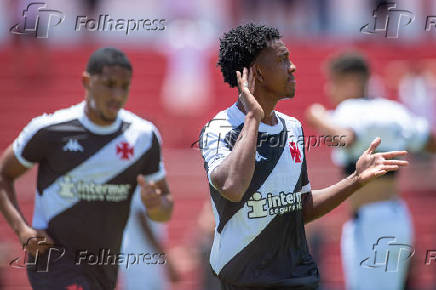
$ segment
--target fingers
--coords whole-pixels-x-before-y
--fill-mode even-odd
[[[400,156],[404,156],[408,154],[408,152],[406,151],[391,151],[387,152],[379,153],[381,156],[387,159],[388,159]]]
[[[237,80],[239,89],[241,90],[248,85],[249,87],[250,85],[250,84],[248,80],[250,80],[250,77],[251,75],[252,77],[252,72],[250,69],[250,76],[249,75],[248,71],[246,67],[243,68],[242,76],[240,71],[236,71]]]
[[[382,163],[385,165],[393,165],[402,166],[406,166],[410,163],[408,161],[400,160],[386,160]]]
[[[144,176],[140,174],[140,175],[137,176],[137,182],[142,188],[147,189],[151,188],[152,186],[152,184],[151,184],[146,181]]]
[[[255,81],[254,70],[254,66],[250,67],[250,69],[248,79],[249,89],[252,94],[254,94],[255,86]]]
[[[381,142],[381,138],[379,137],[378,137],[374,139],[370,145],[367,151],[367,153],[371,154],[375,152],[376,149]]]

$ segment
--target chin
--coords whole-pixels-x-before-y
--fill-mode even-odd
[[[114,114],[105,114],[107,115],[103,115],[101,116],[104,121],[110,123],[114,122],[115,120],[116,122],[117,116],[119,114],[112,115]]]

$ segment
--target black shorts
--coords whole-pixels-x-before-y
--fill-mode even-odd
[[[111,289],[104,286],[94,277],[85,271],[82,267],[75,265],[74,260],[68,254],[61,257],[53,250],[50,256],[47,252],[43,254],[39,254],[37,258],[30,255],[27,256],[26,268],[29,281],[33,289],[40,290],[60,290],[64,289],[83,290],[106,289]]]

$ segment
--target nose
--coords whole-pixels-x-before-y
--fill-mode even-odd
[[[122,101],[124,99],[125,95],[125,90],[121,88],[114,88],[112,91],[112,95],[113,99],[115,99],[117,101]]]

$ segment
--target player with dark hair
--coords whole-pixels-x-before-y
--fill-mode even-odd
[[[319,283],[318,269],[309,252],[305,235],[304,224],[322,216],[336,207],[356,190],[374,178],[404,166],[408,162],[390,159],[407,153],[401,151],[373,154],[381,139],[376,138],[358,160],[355,171],[346,178],[325,189],[312,191],[309,183],[304,145],[299,137],[303,137],[301,122],[273,109],[281,99],[294,97],[295,85],[294,73],[296,69],[289,57],[289,52],[276,29],[254,24],[247,24],[230,30],[220,40],[219,64],[225,80],[232,87],[238,86],[239,97],[236,103],[218,114],[204,127],[200,136],[200,145],[209,182],[212,206],[216,222],[215,235],[210,258],[212,269],[222,282],[222,289],[316,289]]]
[[[321,104],[313,104],[307,111],[308,121],[322,133],[333,136],[345,136],[346,148],[335,148],[332,156],[335,163],[342,168],[345,175],[350,174],[356,170],[355,164],[362,150],[368,146],[374,137],[379,136],[384,139],[378,150],[382,151],[393,150],[404,150],[417,151],[421,150],[436,151],[436,138],[432,135],[428,124],[425,119],[413,115],[398,102],[382,99],[369,99],[367,90],[370,74],[369,64],[361,54],[348,51],[329,60],[329,70],[327,92],[336,109],[328,113]],[[355,193],[349,199],[352,210],[352,218],[343,227],[341,246],[342,259],[347,289],[403,289],[409,262],[406,251],[402,254],[401,249],[389,243],[413,244],[413,228],[409,211],[403,200],[399,197],[396,185],[396,172],[390,172]],[[389,261],[385,260],[388,251]],[[384,267],[380,267],[383,263],[387,263]]]
[[[96,289],[112,289],[116,286],[118,266],[129,261],[120,252],[123,230],[128,218],[131,199],[137,185],[141,185],[141,199],[150,218],[157,221],[167,221],[171,216],[173,203],[165,177],[165,172],[161,156],[161,140],[157,129],[153,124],[123,109],[128,97],[132,73],[131,64],[123,52],[113,48],[102,48],[92,54],[82,80],[85,91],[85,101],[77,105],[35,118],[26,126],[12,144],[5,151],[0,161],[0,210],[28,253],[27,273],[31,284],[34,289]],[[32,226],[26,222],[18,206],[13,182],[36,163],[38,164],[37,184]]]

